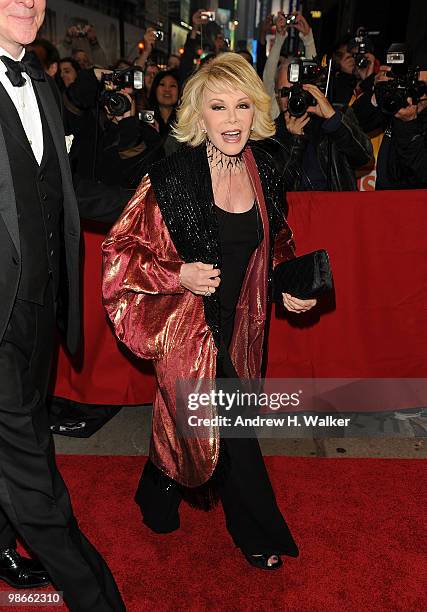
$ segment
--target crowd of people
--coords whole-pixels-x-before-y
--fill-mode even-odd
[[[412,103],[410,96],[405,106],[393,114],[382,112],[375,100],[376,85],[387,79],[390,68],[376,56],[373,43],[369,40],[363,50],[364,62],[357,57],[358,46],[354,36],[349,35],[335,43],[332,56],[332,72],[327,93],[320,82],[311,82],[302,86],[312,95],[314,103],[297,117],[288,110],[290,88],[289,73],[291,64],[300,57],[314,61],[319,60],[312,30],[306,19],[298,13],[292,21],[279,12],[274,22],[271,14],[260,24],[255,67],[271,99],[271,112],[277,128],[274,138],[283,145],[283,170],[288,176],[287,190],[319,190],[338,191],[357,190],[359,178],[376,167],[376,189],[421,188],[427,184],[426,167],[426,136],[427,94]],[[135,58],[120,58],[111,66],[106,66],[106,55],[99,42],[93,26],[72,26],[57,49],[48,41],[37,39],[32,46],[48,74],[54,77],[63,98],[65,131],[75,137],[71,157],[74,170],[79,176],[134,189],[152,163],[176,151],[179,146],[171,131],[174,124],[183,86],[189,76],[214,57],[230,50],[221,28],[207,21],[204,9],[200,9],[192,16],[192,26],[181,54],[170,54],[165,65],[157,65],[156,29],[148,28],[143,37],[143,51]],[[100,75],[108,70],[132,71],[140,68],[143,73],[142,88],[130,86],[120,90],[130,101],[130,107],[122,114],[112,113],[103,105],[100,93]],[[412,63],[419,67],[419,80],[427,84],[427,49],[425,43],[413,52]],[[298,34],[297,57],[291,55],[285,43],[291,30]],[[252,54],[243,48],[235,51],[254,65]],[[274,41],[267,56],[267,35],[274,32]]]
[[[93,26],[72,26],[67,32],[60,53],[49,41],[35,38],[44,18],[46,0],[10,0],[0,6],[1,183],[0,246],[0,578],[14,588],[35,588],[53,582],[71,611],[125,611],[125,604],[107,564],[79,529],[65,484],[57,468],[46,400],[57,325],[71,354],[76,354],[80,341],[80,218],[97,219],[113,225],[103,244],[103,301],[116,336],[138,357],[154,361],[157,382],[150,453],[135,496],[147,528],[162,534],[179,528],[179,506],[183,499],[207,511],[221,500],[228,532],[248,563],[261,570],[279,570],[282,555],[298,556],[298,547],[277,504],[256,436],[229,438],[218,425],[187,439],[177,434],[176,378],[218,380],[260,379],[274,267],[294,259],[294,238],[286,220],[286,190],[356,190],[357,171],[372,161],[374,131],[383,133],[377,164],[378,188],[426,187],[427,58],[425,44],[414,50],[413,60],[419,68],[410,90],[394,90],[386,111],[380,85],[397,78],[367,47],[362,55],[352,39],[341,41],[335,47],[331,98],[318,82],[301,82],[293,77],[306,69],[320,75],[313,32],[302,15],[276,15],[274,44],[267,57],[266,34],[273,28],[271,15],[261,26],[256,68],[249,50],[230,51],[221,28],[211,28],[211,48],[200,57],[201,31],[209,24],[204,10],[196,11],[182,56],[170,55],[166,66],[156,65],[156,30],[149,28],[144,35],[144,50],[133,62],[121,57],[109,68]],[[290,295],[284,286],[278,295],[288,311],[300,315],[316,307],[316,297]],[[288,36],[311,64],[283,52]],[[15,548],[17,535],[24,540],[34,558],[22,557]]]

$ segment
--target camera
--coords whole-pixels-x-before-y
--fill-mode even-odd
[[[144,76],[142,71],[138,68],[133,67],[119,70],[115,70],[111,73],[102,73],[101,82],[101,89],[100,102],[101,106],[106,106],[109,113],[114,116],[120,116],[127,112],[131,109],[131,103],[128,97],[119,91],[125,88],[142,89],[144,84]]]
[[[368,67],[371,61],[366,57],[366,53],[373,53],[374,49],[373,43],[371,37],[377,36],[381,33],[378,31],[368,31],[363,27],[359,27],[356,32],[356,35],[348,42],[347,50],[352,53],[355,63],[357,67],[363,69]]]
[[[154,111],[152,110],[143,110],[138,113],[138,116],[139,120],[152,126],[155,122]]]
[[[354,48],[356,50],[353,54],[356,66],[363,69],[368,67],[369,61],[365,54],[371,50],[372,46],[369,40],[367,30],[363,27],[359,27],[356,32],[355,37],[349,42],[348,49],[351,52]]]
[[[303,89],[303,84],[312,84],[322,89],[325,82],[326,71],[315,62],[301,59],[288,64],[288,79],[292,86],[290,87],[283,87],[280,91],[280,97],[288,97],[288,110],[290,114],[295,117],[302,117],[307,111],[308,107],[317,105],[317,101],[309,92]]]
[[[286,25],[293,25],[295,24],[297,15],[293,14],[285,14],[284,17],[286,21]],[[277,20],[279,15],[275,15],[273,18],[273,24],[275,25],[277,24]]]
[[[418,103],[421,97],[425,95],[427,91],[427,86],[424,82],[419,80],[419,68],[409,65],[407,54],[407,50],[404,44],[397,43],[393,43],[388,50],[386,62],[392,69],[386,75],[392,80],[377,83],[375,87],[375,96],[379,107],[383,113],[390,115],[396,114],[399,110],[408,106],[407,98],[411,97],[414,104]]]
[[[215,21],[215,12],[213,11],[206,11],[201,13],[201,16],[205,18],[209,21]]]
[[[156,33],[156,40],[163,42],[164,40],[164,32],[161,30],[157,30]]]
[[[85,26],[82,24],[78,24],[76,25],[77,35],[78,37],[83,38],[87,36],[87,34],[85,30]]]

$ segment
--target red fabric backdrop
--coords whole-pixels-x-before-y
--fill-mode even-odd
[[[326,248],[329,253],[334,276],[335,295],[321,302],[319,308],[306,315],[290,316],[278,311],[273,312],[270,328],[267,377],[344,377],[359,378],[370,377],[425,378],[427,373],[427,190],[351,193],[289,193],[289,222],[294,232],[298,255],[319,248]],[[106,320],[101,302],[101,261],[100,246],[103,239],[103,231],[87,225],[84,232],[84,342],[78,365],[72,364],[65,353],[60,348],[54,393],[58,396],[85,403],[125,405],[147,403],[153,399],[154,377],[150,363],[136,360],[123,348],[119,348]]]

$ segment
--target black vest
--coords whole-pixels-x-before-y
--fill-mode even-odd
[[[0,84],[0,109],[4,136],[12,174],[18,218],[21,252],[21,264],[22,268],[17,297],[32,302],[43,304],[45,291],[50,277],[53,279],[55,296],[59,285],[60,253],[62,237],[63,197],[61,173],[58,157],[42,106],[38,101],[43,130],[43,156],[40,166],[35,158],[16,109],[5,89]]]

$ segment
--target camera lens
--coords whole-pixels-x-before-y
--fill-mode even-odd
[[[131,108],[131,103],[129,99],[125,95],[115,92],[109,92],[109,94],[106,101],[106,105],[110,113],[115,116],[120,116],[132,109]]]
[[[393,115],[406,106],[407,91],[403,88],[398,87],[398,84],[394,81],[389,82],[378,85],[375,89],[375,93],[379,107],[385,114]]]
[[[385,113],[393,115],[406,106],[406,102],[403,98],[399,92],[395,92],[389,95],[388,95],[383,98],[382,109]]]
[[[304,115],[307,110],[308,106],[306,92],[303,91],[299,92],[293,92],[291,91],[289,96],[288,109],[291,115],[296,117],[300,117]]]
[[[307,91],[303,89],[297,84],[292,87],[289,95],[288,110],[291,115],[298,118],[304,115],[307,111],[308,107],[317,105],[316,99]]]
[[[360,68],[364,68],[368,67],[369,63],[369,60],[364,56],[357,58],[357,66]]]

